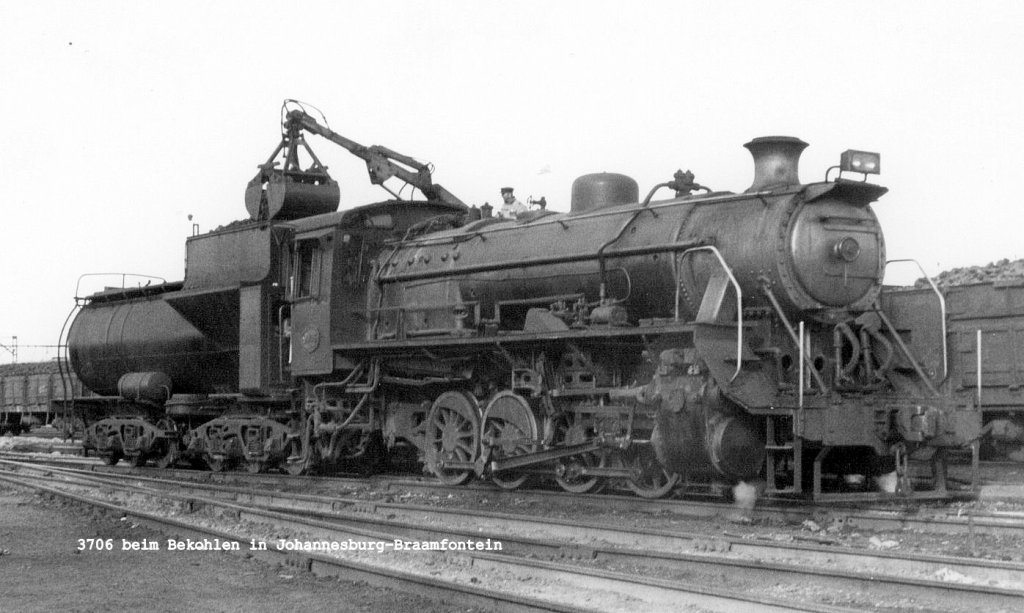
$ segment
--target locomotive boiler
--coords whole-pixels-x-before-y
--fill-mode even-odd
[[[909,459],[924,457],[932,462],[930,495],[945,495],[944,452],[973,443],[981,425],[977,410],[951,397],[925,370],[878,305],[886,261],[883,234],[871,206],[887,189],[842,175],[876,173],[878,155],[846,151],[834,179],[803,185],[797,163],[805,142],[789,137],[756,138],[746,145],[754,157],[755,182],[742,193],[711,191],[681,171],[640,198],[637,182],[614,172],[582,176],[574,183],[569,212],[535,211],[511,220],[486,217],[432,181],[429,166],[383,147],[364,147],[322,126],[300,108],[285,113],[281,143],[245,191],[250,220],[189,239],[185,282],[101,293],[86,299],[68,334],[72,364],[86,385],[108,397],[86,443],[108,460],[202,461],[219,471],[235,465],[300,473],[409,454],[445,483],[460,483],[477,476],[511,489],[531,478],[552,479],[569,492],[589,492],[617,482],[644,496],[661,496],[679,485],[765,480],[768,492],[865,496],[866,477],[891,475],[907,493],[912,489]],[[392,200],[336,211],[339,189],[304,141],[304,132],[320,135],[365,160],[373,184],[396,178],[421,191],[425,200]],[[300,168],[303,151],[313,164]]]

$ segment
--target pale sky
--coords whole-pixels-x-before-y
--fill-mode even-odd
[[[742,143],[763,135],[796,135],[811,144],[800,161],[801,180],[818,181],[846,148],[880,151],[883,174],[873,180],[891,189],[874,207],[884,227],[889,258],[917,258],[932,275],[949,268],[1024,257],[1018,189],[1023,123],[1024,2],[862,2],[500,1],[276,2],[0,1],[0,169],[0,194],[5,242],[0,265],[0,345],[19,337],[19,362],[53,358],[54,350],[28,346],[56,344],[82,273],[148,273],[171,281],[183,278],[184,241],[194,216],[202,231],[245,217],[244,186],[279,142],[279,108],[286,97],[305,101],[323,111],[332,129],[364,145],[379,144],[435,164],[434,179],[469,204],[498,203],[500,186],[513,185],[520,199],[545,196],[553,210],[567,210],[571,183],[578,175],[602,171],[627,173],[639,182],[641,195],[681,167],[715,190],[744,191],[750,184],[754,166]],[[341,184],[342,209],[384,199],[387,193],[369,185],[363,163],[329,142],[310,136],[310,144]],[[909,270],[889,280],[913,280]],[[0,347],[0,364],[12,357]]]

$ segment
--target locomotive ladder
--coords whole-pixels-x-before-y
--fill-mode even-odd
[[[778,409],[766,415],[766,468],[767,494],[800,494],[802,490],[802,438],[796,435],[797,409]],[[788,463],[791,468],[792,484],[780,486],[779,477],[786,473],[785,467]]]

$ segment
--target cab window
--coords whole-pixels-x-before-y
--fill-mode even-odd
[[[293,261],[295,266],[293,273],[293,293],[295,298],[314,297],[318,295],[319,291],[321,251],[318,240],[305,240],[297,243],[295,257]]]

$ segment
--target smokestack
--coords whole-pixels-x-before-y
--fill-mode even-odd
[[[802,151],[808,144],[795,137],[775,136],[755,138],[744,145],[752,154],[755,164],[755,175],[753,183],[745,192],[755,192],[786,185],[799,184],[798,169],[799,158]]]

